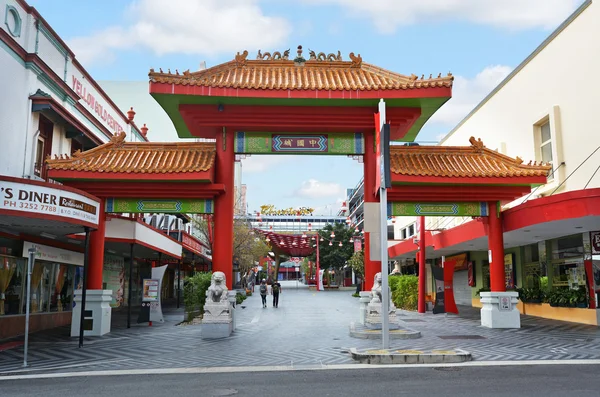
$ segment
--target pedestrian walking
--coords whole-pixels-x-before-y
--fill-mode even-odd
[[[259,290],[260,292],[262,303],[263,308],[266,308],[267,304],[266,305],[267,289],[266,280],[264,279],[262,279]]]
[[[271,292],[272,290],[273,300],[273,307],[278,307],[279,297],[280,294],[282,290],[281,285],[278,281],[274,281],[272,285]]]

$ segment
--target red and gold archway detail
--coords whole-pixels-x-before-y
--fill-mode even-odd
[[[391,140],[412,141],[428,118],[451,97],[453,76],[402,75],[365,63],[359,55],[350,54],[349,60],[343,60],[340,54],[304,54],[300,46],[293,59],[288,52],[258,55],[256,60],[248,60],[248,52],[239,53],[232,61],[198,72],[149,71],[150,92],[171,118],[180,137],[215,138],[215,143],[141,143],[125,142],[124,134],[116,135],[109,143],[83,153],[48,161],[50,177],[98,196],[165,198],[181,197],[214,198],[215,241],[213,245],[213,270],[225,271],[229,285],[232,281],[234,184],[233,166],[235,159],[234,135],[237,131],[291,133],[362,133],[364,137],[364,168],[365,202],[378,202],[375,187],[375,170],[374,113],[381,98],[386,101],[386,121],[391,125]],[[548,166],[528,165],[485,148],[481,142],[471,139],[471,147],[438,147],[392,146],[391,151],[392,187],[387,194],[391,201],[482,201],[493,203],[511,200],[529,192],[532,185],[545,183]],[[366,259],[367,289],[380,264]],[[92,239],[92,245],[102,245],[102,239]],[[369,248],[369,233],[365,233],[365,247]]]

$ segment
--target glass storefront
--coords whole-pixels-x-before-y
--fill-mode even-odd
[[[31,313],[37,313],[71,311],[72,305],[74,275],[76,266],[52,262],[36,260],[32,269],[31,282]],[[4,255],[0,255],[0,315],[13,315],[24,314],[26,309],[26,283],[27,259]]]

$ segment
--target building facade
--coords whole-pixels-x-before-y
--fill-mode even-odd
[[[0,88],[0,186],[1,190],[0,205],[0,339],[23,334],[26,293],[26,275],[29,250],[35,248],[35,259],[32,265],[31,331],[70,324],[75,292],[82,286],[82,271],[84,263],[84,230],[107,229],[104,273],[100,275],[104,289],[112,291],[111,306],[116,309],[128,303],[128,271],[132,251],[135,259],[132,305],[140,301],[141,289],[137,281],[160,251],[166,258],[181,259],[182,244],[137,217],[110,216],[102,226],[100,220],[102,199],[74,188],[66,187],[48,178],[45,160],[50,156],[70,156],[106,143],[117,133],[125,131],[130,142],[147,142],[146,129],[137,127],[133,114],[121,111],[78,61],[75,55],[38,12],[23,0],[0,0]]]
[[[600,249],[596,240],[600,230],[600,136],[595,129],[595,112],[600,103],[594,88],[600,88],[600,82],[590,78],[600,66],[600,27],[596,22],[600,17],[600,4],[595,0],[585,2],[448,134],[439,144],[445,146],[464,145],[472,135],[481,139],[487,147],[509,156],[553,165],[546,184],[539,186],[517,201],[503,203],[506,281],[507,289],[517,289],[522,293],[520,307],[521,313],[598,325],[597,303],[600,279]],[[442,259],[456,267],[453,284],[456,301],[460,304],[480,306],[478,292],[489,290],[489,265],[485,242],[485,225],[478,219],[456,217],[452,218],[429,217],[426,224],[428,257],[432,266],[438,265]],[[396,218],[395,237],[400,241],[389,252],[406,265],[414,259],[416,250],[409,232],[415,218]],[[577,304],[587,309],[555,308],[561,298],[560,306]],[[544,297],[537,290],[547,291]]]

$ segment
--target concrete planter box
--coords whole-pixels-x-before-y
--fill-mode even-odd
[[[572,322],[598,326],[597,309],[581,308],[559,307],[553,307],[546,303],[536,304],[538,303],[523,303],[523,314],[556,320]]]

